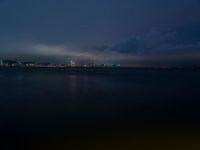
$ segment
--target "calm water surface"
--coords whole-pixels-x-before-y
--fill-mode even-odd
[[[80,136],[85,135],[89,133],[119,131],[127,130],[132,131],[137,128],[145,128],[165,126],[165,127],[172,126],[180,128],[191,126],[197,129],[200,124],[200,70],[158,70],[126,69],[96,69],[84,70],[80,69],[74,70],[27,69],[2,69],[0,72],[0,120],[1,118],[0,130],[2,137],[4,137],[4,143],[12,140],[10,139],[20,139],[20,142],[25,141],[34,137],[56,137],[54,136],[66,137],[75,135]]]

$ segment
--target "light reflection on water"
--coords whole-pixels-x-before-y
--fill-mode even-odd
[[[4,70],[0,70],[0,115],[1,121],[0,130],[7,133],[24,134],[47,134],[71,132],[80,132],[90,129],[108,128],[110,129],[119,128],[119,130],[131,129],[135,126],[149,126],[153,123],[174,122],[179,123],[184,126],[183,121],[193,125],[199,123],[198,119],[200,116],[200,97],[199,93],[200,85],[200,71],[184,70],[173,70],[169,71],[163,70],[131,70],[123,72],[123,70],[112,73],[107,71],[102,73],[90,72],[82,72],[52,71],[42,71]]]

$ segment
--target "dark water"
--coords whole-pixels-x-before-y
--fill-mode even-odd
[[[31,150],[34,146],[38,149],[37,145],[51,145],[49,141],[56,143],[62,143],[66,146],[73,142],[77,144],[80,139],[85,139],[91,137],[99,138],[100,134],[104,140],[108,135],[126,135],[146,130],[161,129],[167,131],[178,130],[183,134],[182,130],[188,130],[194,133],[198,131],[200,123],[200,70],[153,70],[131,69],[91,69],[87,70],[81,69],[55,70],[45,69],[2,69],[0,72],[0,122],[1,144],[8,146],[24,147]]]

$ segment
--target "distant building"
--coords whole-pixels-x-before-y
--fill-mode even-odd
[[[76,63],[72,60],[70,62],[70,67],[76,67]]]
[[[107,63],[109,64],[102,64],[101,67],[116,68],[121,67],[121,65],[119,64],[111,64]]]
[[[36,65],[36,63],[34,62],[22,62],[22,64],[26,67],[35,67]]]
[[[6,67],[19,67],[24,65],[19,61],[11,60],[4,60],[3,62],[2,60],[2,65]]]

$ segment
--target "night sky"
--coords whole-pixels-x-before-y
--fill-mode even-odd
[[[7,59],[14,59],[40,61],[47,61],[64,62],[69,59],[84,60],[92,60],[98,63],[118,63],[129,66],[177,66],[200,65],[200,0],[0,0],[0,56]]]

